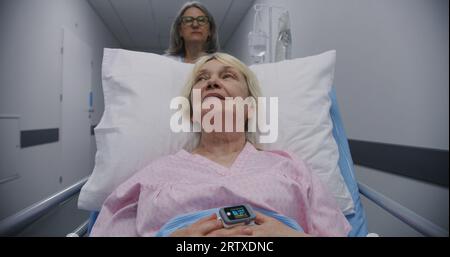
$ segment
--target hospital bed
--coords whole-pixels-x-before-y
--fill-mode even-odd
[[[342,174],[355,202],[355,214],[347,215],[346,217],[353,228],[348,236],[357,236],[361,237],[375,235],[374,233],[368,233],[366,216],[360,200],[360,195],[364,196],[372,202],[420,233],[425,236],[442,237],[449,237],[449,232],[398,203],[364,184],[357,181],[354,175],[354,169],[347,138],[344,129],[338,107],[335,89],[333,88],[330,94],[332,102],[330,113],[333,123],[333,135],[338,145],[340,157],[339,158],[339,164]],[[12,236],[16,235],[22,230],[43,216],[69,199],[77,195],[82,187],[88,179],[88,176],[73,185],[52,196],[0,221],[0,235],[5,236]],[[66,235],[69,237],[87,236],[95,222],[98,212],[91,212],[89,219],[81,224],[71,232]]]

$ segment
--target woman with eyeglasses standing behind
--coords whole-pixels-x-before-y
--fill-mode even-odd
[[[196,2],[187,2],[180,10],[171,27],[169,48],[165,51],[167,56],[186,63],[194,63],[195,60],[205,55],[219,51],[219,44],[216,25],[213,17],[203,4]]]

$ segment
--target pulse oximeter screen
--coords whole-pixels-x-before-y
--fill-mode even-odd
[[[224,208],[224,210],[227,216],[230,220],[242,219],[249,218],[250,215],[249,214],[244,206],[238,206],[234,207]]]

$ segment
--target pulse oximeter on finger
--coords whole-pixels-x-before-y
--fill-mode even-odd
[[[241,205],[228,207],[224,207],[219,209],[219,215],[218,219],[222,221],[223,226],[226,228],[230,228],[239,225],[255,225],[254,220],[256,219],[256,215],[250,205],[246,204]]]

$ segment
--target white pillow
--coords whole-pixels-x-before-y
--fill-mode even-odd
[[[166,57],[153,54],[116,49],[105,49],[104,53],[102,77],[105,102],[105,109],[101,120],[95,129],[97,148],[96,161],[93,173],[81,191],[78,202],[79,208],[90,210],[100,210],[103,202],[115,188],[148,163],[161,156],[176,152],[193,139],[191,133],[173,133],[170,129],[170,117],[175,111],[169,108],[170,100],[179,95],[194,65],[177,62]],[[260,81],[264,96],[279,96],[279,130],[278,141],[267,148],[289,150],[307,162],[335,196],[343,212],[347,214],[353,212],[353,201],[338,168],[338,149],[332,135],[332,123],[329,113],[331,102],[328,96],[333,79],[335,58],[335,50],[320,55],[277,63],[251,66]]]
[[[335,198],[342,211],[347,215],[354,212],[354,204],[350,193],[345,183],[338,165],[339,157],[338,147],[332,134],[333,124],[330,114],[331,102],[329,95],[333,81],[336,56],[336,51],[332,50],[319,55],[273,63],[249,66],[258,78],[264,97],[278,97],[279,113],[279,134],[276,143],[267,145],[264,149],[279,149],[289,151],[306,162],[311,170],[318,176]]]

